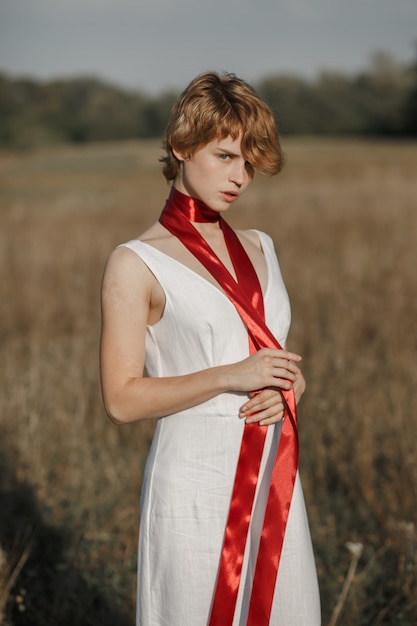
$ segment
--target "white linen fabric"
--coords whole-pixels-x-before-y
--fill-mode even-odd
[[[137,626],[206,626],[208,622],[244,424],[238,417],[239,408],[247,398],[246,394],[229,392],[189,409],[159,419],[147,461],[142,490],[138,561]],[[247,331],[234,306],[222,291],[184,265],[145,242],[134,240],[123,245],[135,252],[151,270],[165,292],[166,304],[161,320],[146,330],[146,370],[151,377],[160,377],[183,375],[218,365],[233,363],[250,355]],[[320,622],[320,603],[315,565],[301,484],[297,475],[276,585],[270,624],[278,626],[318,626]],[[233,626],[242,626],[246,624],[252,577],[272,468],[282,426],[269,426],[260,472],[250,530],[247,542],[236,611]],[[264,296],[266,323],[281,345],[285,344],[290,322],[290,307],[271,237],[257,230],[268,267],[268,282]]]

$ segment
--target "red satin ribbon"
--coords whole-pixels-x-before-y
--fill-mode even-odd
[[[182,194],[173,187],[159,220],[164,227],[181,241],[212,275],[235,306],[247,328],[251,354],[264,347],[282,348],[265,323],[263,296],[257,275],[247,254],[235,233],[218,213],[212,210],[201,202]],[[268,626],[280,557],[298,464],[298,431],[295,400],[293,391],[283,391],[286,418],[283,423],[271,480],[252,587],[247,626]],[[245,424],[233,489],[216,585],[212,605],[209,626],[232,626],[241,576],[243,560],[267,429],[256,424]],[[219,221],[236,275],[237,282],[195,227],[190,222]]]

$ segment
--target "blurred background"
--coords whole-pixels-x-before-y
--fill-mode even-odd
[[[168,190],[160,171],[161,139],[173,99],[197,73],[210,69],[233,72],[252,83],[271,106],[280,128],[288,163],[277,178],[257,177],[229,216],[236,228],[261,228],[273,237],[292,303],[293,321],[288,347],[301,353],[308,388],[300,406],[300,463],[317,562],[322,599],[323,626],[414,626],[417,622],[416,521],[417,502],[417,344],[415,328],[417,310],[417,6],[414,0],[352,2],[292,0],[222,1],[199,6],[187,0],[90,0],[55,3],[50,0],[1,0],[0,13],[0,622],[6,626],[128,626],[134,624],[139,495],[144,465],[154,426],[152,420],[117,428],[106,419],[101,401],[98,368],[100,321],[100,282],[107,256],[116,245],[138,235],[158,217]]]

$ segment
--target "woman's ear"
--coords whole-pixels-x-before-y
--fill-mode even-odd
[[[187,159],[187,157],[182,151],[178,150],[174,147],[171,148],[173,154],[177,160],[181,162]]]

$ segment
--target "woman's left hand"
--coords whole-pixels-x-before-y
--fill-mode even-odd
[[[245,419],[246,423],[258,423],[263,426],[273,424],[282,420],[284,416],[284,404],[281,392],[278,388],[267,388],[257,392],[251,393],[251,399],[242,406],[239,412],[239,417]],[[306,385],[304,377],[299,367],[293,385],[296,403],[297,405],[301,397],[305,390]]]

